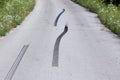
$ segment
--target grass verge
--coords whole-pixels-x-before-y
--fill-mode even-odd
[[[113,32],[119,36],[120,36],[120,7],[117,7],[111,4],[107,5],[102,2],[102,0],[71,0],[85,7],[90,9],[92,11],[98,14],[99,17],[102,23],[106,25],[107,29],[108,28]]]
[[[0,0],[0,36],[5,36],[7,32],[8,32],[13,28],[14,28],[21,23],[24,19],[32,10],[35,4],[35,0]]]

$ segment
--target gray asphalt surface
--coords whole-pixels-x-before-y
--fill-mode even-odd
[[[36,0],[36,5],[34,9],[30,14],[23,22],[23,23],[16,28],[11,31],[7,36],[1,39],[0,40],[0,80],[120,80],[120,41],[119,37],[118,37],[103,26],[98,19],[96,14],[90,12],[86,9],[76,4],[75,4],[69,0]],[[52,66],[52,62],[57,59],[53,59],[55,46],[55,43],[60,34],[65,33],[63,32],[64,30],[66,24],[68,27],[68,31],[63,35],[62,36],[60,40],[57,40],[61,43],[56,47],[59,47],[59,54],[54,58],[58,58],[57,66]],[[66,11],[62,14],[58,20],[57,26],[54,26],[54,21],[55,23],[56,18],[61,12],[64,8],[65,10]]]

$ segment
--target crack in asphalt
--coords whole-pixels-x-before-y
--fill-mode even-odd
[[[54,47],[54,51],[53,55],[52,66],[54,67],[58,67],[59,65],[59,50],[60,42],[63,36],[67,33],[68,29],[68,28],[67,24],[64,29],[64,30],[57,39]]]
[[[54,26],[57,26],[58,21],[60,17],[65,11],[65,9],[63,9],[63,10],[57,17],[54,23]]]
[[[13,77],[22,59],[29,46],[30,45],[24,45],[16,59],[13,64],[11,68],[7,74],[4,80],[12,80]]]

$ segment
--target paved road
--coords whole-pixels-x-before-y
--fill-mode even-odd
[[[113,34],[101,24],[97,17],[97,15],[93,13],[91,13],[87,10],[86,9],[75,4],[69,0],[36,0],[36,4],[35,8],[25,20],[24,22],[15,29],[12,30],[7,36],[0,40],[0,80],[120,80],[120,40],[117,36]],[[60,15],[59,20],[58,18],[57,26],[55,26],[55,21],[58,15]],[[65,11],[62,10],[65,9]]]

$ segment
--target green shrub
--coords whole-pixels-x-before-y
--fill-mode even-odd
[[[21,23],[24,19],[29,13],[33,8],[35,4],[35,0],[0,0],[0,6],[1,4],[0,9],[0,36],[5,36],[6,33],[12,29],[10,28],[14,28]]]

